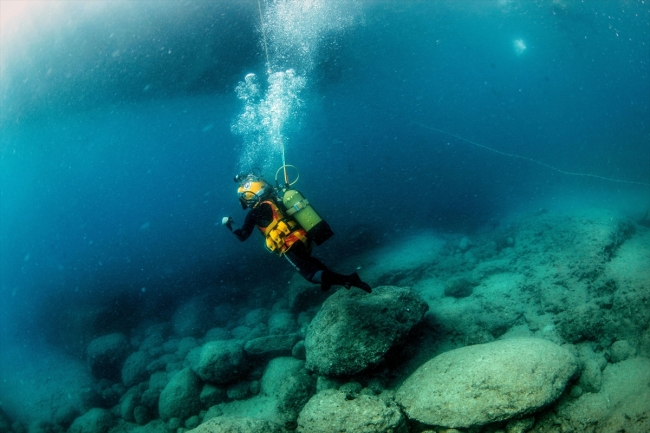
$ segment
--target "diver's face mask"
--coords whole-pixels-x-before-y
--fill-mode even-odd
[[[239,174],[233,179],[241,184],[238,189],[238,197],[243,209],[252,208],[272,195],[273,191],[272,186],[265,182],[260,175],[252,174]]]

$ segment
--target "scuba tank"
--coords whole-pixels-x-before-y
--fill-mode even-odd
[[[291,189],[291,185],[287,182],[283,188],[279,188],[282,192],[282,203],[285,209],[285,213],[287,217],[292,218],[306,231],[307,237],[313,241],[316,245],[320,245],[330,238],[334,234],[328,223],[322,219],[306,198],[297,190]],[[286,169],[287,165],[283,165],[276,173],[276,186],[277,184],[277,175],[281,169]],[[293,183],[297,182],[297,178]]]
[[[282,197],[282,202],[285,207],[287,216],[292,218],[306,231],[307,235],[316,245],[320,245],[328,239],[334,234],[329,225],[326,221],[322,219],[306,198],[298,191],[293,189],[286,189]]]

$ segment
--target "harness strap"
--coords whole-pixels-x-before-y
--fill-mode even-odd
[[[286,212],[288,216],[291,216],[301,210],[305,208],[309,205],[309,201],[306,199],[302,199],[304,200],[299,201],[289,208],[288,208]]]
[[[265,237],[265,246],[269,251],[278,253],[281,257],[285,254],[293,244],[300,241],[307,245],[308,239],[305,231],[301,228],[299,224],[292,219],[287,219],[282,211],[273,202],[268,202],[272,209],[273,213],[273,219],[268,226],[263,228],[259,226],[257,227]]]
[[[263,234],[268,235],[269,232],[275,228],[275,226],[277,226],[280,221],[279,219],[275,219],[265,228],[264,229]],[[275,215],[274,216],[275,218]]]

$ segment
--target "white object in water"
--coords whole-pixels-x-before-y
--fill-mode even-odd
[[[253,73],[248,73],[245,77],[244,79],[246,83],[250,85],[255,84],[257,76]]]
[[[518,39],[513,41],[513,45],[515,50],[516,55],[521,55],[526,49],[527,48],[523,40],[522,39]]]

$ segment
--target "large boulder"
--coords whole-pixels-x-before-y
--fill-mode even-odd
[[[103,378],[115,381],[121,379],[121,372],[123,364],[130,352],[131,348],[128,338],[122,333],[115,333],[96,338],[89,343],[86,353],[88,362],[93,375],[98,378]]]
[[[317,394],[311,398],[299,414],[297,432],[302,433],[324,433],[337,432],[360,433],[408,433],[407,421],[397,406],[388,404],[383,400],[375,396],[361,395],[351,400],[347,393],[332,389],[328,389]]]
[[[200,397],[202,388],[202,384],[198,376],[189,368],[185,368],[174,375],[165,387],[160,394],[158,406],[160,416],[165,422],[174,417],[184,419],[192,415],[198,414],[202,407]]]
[[[390,348],[409,332],[411,328],[421,320],[428,309],[428,305],[417,293],[410,289],[391,286],[382,286],[374,289],[372,295],[356,290],[340,290],[325,301],[321,309],[309,325],[306,335],[305,342],[307,367],[321,375],[334,376],[352,375],[380,362]]]
[[[235,381],[240,378],[247,369],[247,362],[244,351],[242,342],[237,340],[218,341],[211,341],[202,346],[196,356],[192,357],[192,368],[197,375],[204,381],[219,384],[227,384]]]
[[[258,433],[283,433],[284,429],[280,426],[270,421],[248,417],[231,417],[224,416],[210,419],[189,432],[194,433],[249,433],[253,432]]]
[[[567,383],[578,371],[578,362],[570,351],[547,340],[530,338],[504,340],[462,348],[443,353],[422,365],[401,385],[396,394],[396,400],[403,408],[409,418],[425,424],[456,428],[467,428],[505,420],[534,412],[557,399],[563,392]]]
[[[115,421],[114,417],[108,410],[99,408],[92,408],[83,415],[75,419],[68,431],[70,433],[107,433],[113,425]]]

